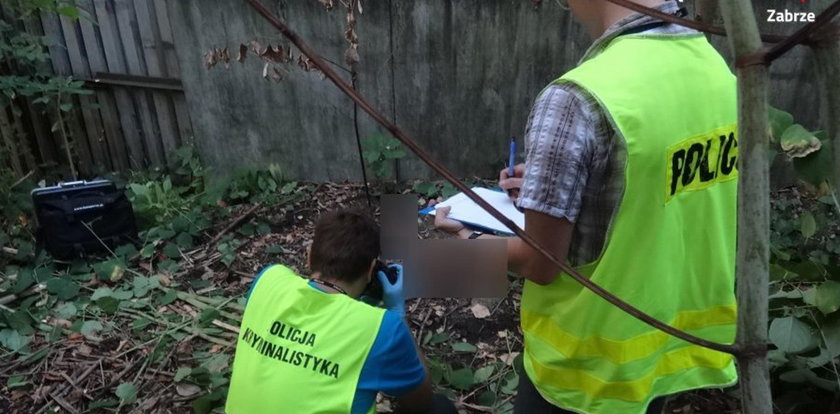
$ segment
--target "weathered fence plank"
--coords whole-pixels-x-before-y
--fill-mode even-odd
[[[116,103],[112,91],[98,88],[95,92],[102,119],[106,142],[112,167],[116,170],[123,171],[129,168],[129,163],[127,150]],[[91,73],[102,72],[108,72],[103,46],[97,37],[96,16],[95,8],[92,0],[76,0],[76,5],[87,12],[89,18],[81,19],[79,22],[83,43]]]
[[[156,37],[157,45],[163,52],[165,67],[165,76],[172,78],[180,78],[181,73],[178,63],[171,26],[166,4],[166,0],[154,0],[154,11],[158,23],[159,37]],[[193,136],[192,128],[186,101],[182,93],[170,95],[172,96],[177,122],[182,143]]]
[[[134,0],[134,5],[142,47],[140,51],[144,57],[147,75],[157,77],[165,77],[166,72],[162,62],[162,52],[155,37],[157,32],[157,21],[151,0]],[[167,93],[156,91],[151,92],[160,132],[160,139],[166,162],[171,165],[173,161],[174,152],[180,145],[178,137],[179,133],[172,102]]]
[[[139,168],[145,165],[145,153],[140,130],[136,117],[135,104],[128,89],[124,87],[113,87],[114,97],[117,105],[128,152],[129,163],[132,168]],[[103,45],[105,59],[108,71],[118,73],[126,73],[126,67],[122,53],[112,5],[106,0],[94,0],[94,7]]]
[[[127,71],[126,73],[143,76],[147,74],[144,61],[138,46],[140,39],[137,33],[137,20],[131,0],[114,0],[117,25],[117,31],[121,40]],[[165,166],[165,158],[160,140],[160,133],[155,114],[152,109],[153,102],[148,91],[134,90],[132,93],[140,119],[140,124],[142,128],[142,135],[147,157],[153,165]]]
[[[73,138],[77,141],[87,139],[90,150],[92,163],[107,170],[111,168],[104,138],[104,131],[98,110],[94,109],[94,100],[88,96],[79,96],[80,109],[86,130],[86,136],[77,136]],[[78,38],[76,22],[65,16],[61,16],[59,20],[64,37],[64,44],[68,55],[73,77],[80,79],[89,79],[91,74],[86,58],[83,54],[82,47]]]

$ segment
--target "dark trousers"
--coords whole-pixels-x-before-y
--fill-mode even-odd
[[[435,393],[432,398],[431,404],[428,410],[423,413],[425,414],[459,414],[453,402],[443,395]],[[398,409],[396,412],[399,413],[404,411]]]
[[[522,372],[519,377],[519,383],[514,412],[516,414],[574,414],[574,412],[562,409],[551,404],[542,397],[526,374]],[[663,396],[652,401],[648,407],[647,414],[661,414],[664,407],[665,398]]]

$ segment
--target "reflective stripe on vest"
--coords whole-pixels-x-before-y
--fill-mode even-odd
[[[302,278],[286,267],[277,265],[268,269],[263,273],[251,294],[243,317],[236,349],[226,411],[233,414],[286,413],[350,413],[361,370],[376,337],[385,311],[368,305],[341,294],[326,294],[313,288]],[[373,413],[375,408],[373,403],[368,412]]]
[[[607,114],[627,150],[624,195],[611,225],[604,250],[597,261],[580,267],[579,271],[624,300],[674,327],[713,341],[732,343],[735,337],[736,307],[734,293],[737,176],[736,83],[726,64],[702,35],[678,36],[653,36],[641,34],[619,37],[600,53],[556,81],[574,83],[593,95]],[[685,390],[733,384],[737,379],[732,356],[675,339],[631,317],[584,288],[563,274],[545,287],[526,282],[521,307],[521,321],[525,339],[524,368],[542,396],[561,408],[586,413],[644,413],[651,399]]]

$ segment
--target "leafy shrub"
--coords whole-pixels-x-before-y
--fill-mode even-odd
[[[363,158],[374,174],[379,179],[386,179],[391,175],[392,161],[404,158],[407,154],[399,140],[379,133],[370,136],[362,140],[363,154]]]
[[[49,63],[49,55],[45,48],[51,44],[49,38],[30,34],[23,30],[23,20],[40,11],[53,11],[67,18],[76,19],[80,17],[79,8],[64,1],[46,0],[9,2],[8,9],[18,18],[0,22],[0,60],[7,62],[9,69],[0,74],[0,111],[9,106],[17,117],[21,112],[16,101],[20,98],[32,98],[32,103],[48,105],[55,113],[55,120],[51,128],[52,132],[58,131],[63,141],[72,173],[75,179],[75,169],[72,158],[72,142],[65,128],[63,114],[73,109],[73,96],[88,95],[94,93],[84,88],[84,83],[69,77],[56,76],[52,73]]]
[[[221,183],[224,189],[222,192],[227,199],[236,202],[241,202],[248,201],[254,203],[258,202],[275,203],[282,197],[290,194],[298,187],[296,182],[287,180],[278,165],[271,164],[267,170],[247,170],[241,171],[233,175],[230,179],[226,180]]]
[[[772,200],[771,229],[771,252],[770,275],[771,280],[769,340],[775,348],[768,355],[776,385],[777,404],[782,412],[825,412],[833,400],[840,398],[840,298],[840,228],[838,220],[840,209],[836,192],[830,183],[832,168],[830,143],[822,132],[811,132],[794,122],[791,114],[771,108],[770,113],[772,141],[776,150],[772,156],[784,153],[792,162],[797,175],[806,185],[807,192],[803,195],[796,189],[780,193]],[[808,399],[800,398],[803,392],[810,394]]]

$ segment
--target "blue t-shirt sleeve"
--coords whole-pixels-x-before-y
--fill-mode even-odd
[[[392,311],[386,311],[376,338],[361,371],[356,394],[353,404],[353,413],[364,412],[373,402],[378,391],[397,397],[403,396],[417,387],[425,380],[426,371],[417,353],[411,332],[400,315]]]

